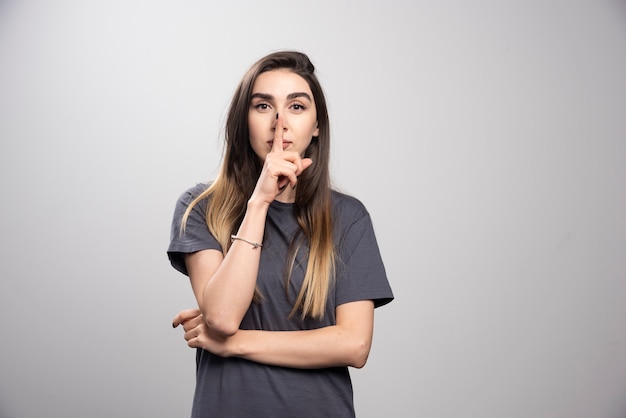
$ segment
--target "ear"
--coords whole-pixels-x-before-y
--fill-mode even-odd
[[[314,131],[313,132],[312,136],[314,137],[318,137],[319,135],[319,130],[318,123],[316,120],[316,126]]]

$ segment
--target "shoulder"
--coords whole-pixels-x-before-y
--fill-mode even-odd
[[[195,199],[200,195],[207,190],[211,183],[205,183],[198,183],[191,187],[185,190],[179,197],[179,201],[183,202],[188,204]]]
[[[339,218],[340,222],[349,221],[353,222],[369,215],[368,211],[363,203],[357,197],[340,192],[336,190],[332,190],[332,202],[334,215]]]

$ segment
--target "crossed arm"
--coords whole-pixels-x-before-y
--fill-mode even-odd
[[[337,309],[337,324],[319,329],[298,331],[276,331],[240,330],[231,336],[219,335],[209,328],[199,309],[182,310],[175,318],[172,325],[176,326],[182,323],[188,345],[193,348],[201,348],[223,357],[239,357],[265,364],[285,367],[304,368],[318,368],[340,366],[351,366],[359,369],[365,365],[369,354],[372,340],[373,309],[373,301],[359,301],[340,305]]]
[[[312,330],[286,331],[238,330],[239,325],[251,301],[255,282],[247,289],[246,284],[241,270],[229,267],[228,259],[234,248],[223,259],[220,251],[206,250],[187,255],[186,262],[193,289],[201,309],[182,310],[173,320],[174,327],[182,324],[185,331],[184,337],[190,348],[201,348],[223,357],[235,356],[270,365],[299,368],[316,368],[340,366],[364,367],[369,354],[373,337],[374,305],[370,299],[342,304],[336,308],[336,325]],[[232,286],[216,283],[209,285],[213,280],[220,280],[220,274],[229,274],[235,274],[229,281]],[[243,243],[242,248],[245,258],[252,256],[252,250]],[[218,298],[211,298],[206,292],[215,292],[223,295]],[[257,275],[253,267],[248,273]],[[222,325],[236,323],[236,329],[231,325]]]

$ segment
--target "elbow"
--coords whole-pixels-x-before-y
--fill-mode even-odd
[[[352,349],[349,364],[352,367],[359,369],[363,368],[366,364],[369,356],[371,345],[370,341],[357,341],[357,342]]]
[[[354,357],[350,365],[354,368],[359,369],[363,368],[366,364],[367,363],[368,355],[360,355]]]
[[[237,333],[239,329],[239,324],[234,321],[225,318],[213,317],[205,316],[206,321],[208,329],[218,336],[226,338],[226,337],[230,337]]]

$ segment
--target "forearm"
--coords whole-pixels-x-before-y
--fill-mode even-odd
[[[252,331],[240,330],[233,338],[231,352],[225,354],[243,358],[264,364],[298,368],[317,368],[343,366],[350,366],[358,368],[365,366],[371,345],[371,334],[366,335],[352,331],[348,328],[335,325],[314,330],[296,331]]]
[[[199,299],[200,307],[210,327],[225,334],[234,334],[238,329],[241,321],[253,298],[256,286],[261,248],[255,248],[248,243],[240,240],[235,240],[214,274],[205,282]],[[267,206],[251,201],[248,205],[246,214],[236,235],[252,242],[262,243],[267,210]]]
[[[238,357],[264,364],[284,367],[301,368],[317,368],[351,366],[359,368],[364,366],[370,351],[372,336],[372,328],[367,325],[369,321],[365,321],[364,327],[353,327],[336,325],[312,330],[285,331],[241,330],[231,336],[224,336],[210,329],[199,309],[189,309],[180,312],[171,322],[174,328],[182,324],[185,331],[185,338],[191,348],[202,348],[222,357]]]
[[[180,313],[173,321],[173,325],[184,324],[185,330],[185,337],[190,347],[204,349],[216,355],[224,357],[238,357],[265,364],[293,368],[317,368],[347,366],[359,368],[364,366],[368,358],[373,336],[374,306],[372,300],[362,300],[339,305],[336,310],[336,325],[310,330],[286,331],[240,330],[230,336],[225,336],[208,326],[199,310],[187,310]]]

